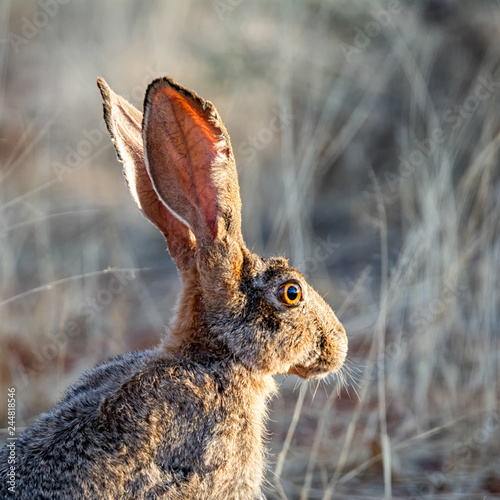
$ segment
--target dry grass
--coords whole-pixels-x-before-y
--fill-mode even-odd
[[[273,402],[269,427],[272,466],[268,476],[270,499],[442,498],[447,499],[500,498],[499,320],[500,219],[499,136],[500,82],[500,6],[493,2],[419,2],[305,1],[77,2],[3,0],[0,6],[0,349],[0,423],[6,425],[6,387],[17,387],[17,426],[29,425],[39,412],[49,408],[82,370],[111,355],[155,344],[168,318],[180,283],[160,235],[144,220],[130,200],[103,124],[95,77],[104,76],[113,88],[140,106],[146,84],[157,75],[167,74],[216,103],[231,133],[238,162],[242,190],[244,234],[249,244],[262,254],[284,253],[305,272],[339,314],[350,336],[350,358],[342,374],[318,385],[298,385],[294,376],[282,381],[281,395]],[[270,130],[278,115],[279,130]]]

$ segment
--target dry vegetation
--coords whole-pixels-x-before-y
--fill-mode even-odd
[[[386,3],[355,1],[142,1],[1,0],[0,15],[0,426],[6,426],[7,387],[17,387],[17,426],[23,427],[52,405],[84,369],[112,355],[155,344],[170,315],[180,285],[160,234],[139,214],[127,192],[101,117],[100,97],[94,81],[99,74],[140,108],[146,84],[156,76],[167,74],[216,103],[230,131],[238,162],[244,209],[243,231],[249,245],[262,254],[283,253],[305,272],[344,321],[350,340],[350,358],[342,375],[316,385],[298,384],[294,376],[282,381],[280,397],[273,402],[269,425],[270,465],[268,499],[436,498],[451,499],[500,498],[500,316],[500,178],[499,174],[500,112],[500,6],[495,2],[390,1]]]

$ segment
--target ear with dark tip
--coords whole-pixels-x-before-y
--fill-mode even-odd
[[[183,275],[194,265],[194,253],[196,246],[195,238],[188,226],[179,220],[165,205],[158,197],[153,186],[145,165],[141,125],[142,127],[143,114],[125,99],[114,92],[102,78],[98,78],[97,83],[102,95],[105,121],[117,153],[118,158],[123,164],[123,169],[129,190],[135,202],[146,217],[159,228],[166,238],[169,250],[181,274]]]
[[[165,77],[153,81],[148,88],[144,104],[143,137],[147,169],[158,196],[194,233],[198,247],[210,248],[214,241],[243,244],[241,233],[241,202],[235,162],[228,134],[213,104]]]

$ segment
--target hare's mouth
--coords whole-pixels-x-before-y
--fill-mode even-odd
[[[334,360],[331,359],[327,361],[321,359],[317,359],[310,364],[304,365],[296,365],[291,367],[287,373],[297,375],[305,379],[319,379],[323,378],[329,374],[337,372],[342,368],[347,352],[337,355]]]
[[[330,366],[321,366],[310,366],[309,367],[297,366],[291,367],[287,374],[292,374],[297,375],[305,379],[320,379],[325,377],[330,373],[337,371],[337,369],[334,369]]]

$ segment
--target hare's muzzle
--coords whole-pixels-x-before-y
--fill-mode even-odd
[[[346,359],[348,348],[348,343],[345,329],[335,316],[335,324],[333,328],[328,330],[320,328],[315,332],[310,332],[317,337],[315,345],[303,361],[291,367],[288,373],[297,375],[305,379],[317,379],[322,378],[331,373],[335,373],[341,369]]]

